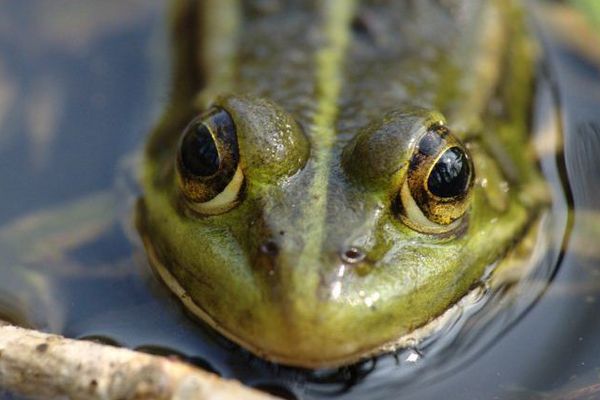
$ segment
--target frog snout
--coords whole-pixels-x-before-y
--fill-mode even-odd
[[[365,259],[366,255],[365,251],[361,248],[357,246],[346,246],[340,251],[339,256],[342,262],[349,264],[354,264],[362,262]]]
[[[346,263],[353,264],[358,263],[364,260],[366,256],[365,251],[361,247],[357,246],[344,246],[338,253],[339,258]],[[279,254],[280,246],[274,239],[269,239],[260,244],[259,248],[259,252],[266,256],[275,257]]]
[[[269,257],[273,257],[273,258],[277,256],[279,252],[279,245],[276,241],[272,239],[268,239],[259,246],[259,252],[264,255]]]
[[[268,238],[258,245],[258,259],[264,262],[265,260],[273,269],[278,262],[279,258],[285,258],[289,261],[297,259],[302,248],[291,246],[284,241],[278,240],[280,238]],[[367,251],[360,246],[354,245],[340,245],[328,250],[324,250],[321,256],[321,262],[327,264],[343,265],[344,264],[349,266],[364,263],[367,258]]]

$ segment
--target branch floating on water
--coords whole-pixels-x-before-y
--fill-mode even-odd
[[[223,379],[215,375],[198,369],[179,361],[81,340],[75,340],[13,326],[0,320],[0,388],[28,396],[47,399],[68,397],[72,399],[189,399],[226,400],[230,399],[267,400],[275,398],[244,386],[237,382]]]

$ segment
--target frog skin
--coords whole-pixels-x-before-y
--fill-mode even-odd
[[[522,12],[514,1],[471,2],[334,0],[325,2],[300,1],[244,2],[211,0],[197,3],[180,1],[173,6],[174,36],[173,94],[168,109],[146,144],[142,183],[144,194],[139,206],[137,221],[152,266],[187,308],[224,335],[265,359],[289,365],[314,368],[342,365],[392,349],[405,338],[434,320],[481,283],[484,274],[514,246],[538,217],[545,201],[529,192],[542,182],[527,138],[532,82],[533,48],[522,24]]]

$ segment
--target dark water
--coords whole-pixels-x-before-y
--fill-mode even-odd
[[[425,345],[340,370],[309,372],[280,367],[259,360],[192,320],[150,273],[131,223],[131,208],[135,198],[135,155],[166,104],[169,90],[168,75],[169,61],[165,7],[162,2],[22,1],[13,0],[0,3],[0,254],[0,315],[16,322],[77,338],[85,338],[159,354],[175,354],[198,366],[289,398],[513,399],[560,396],[600,382],[600,200],[600,68],[543,27],[540,33],[547,56],[539,71],[538,104],[544,111],[556,104],[561,106],[557,121],[563,128],[563,153],[542,159],[542,169],[561,191],[560,173],[569,181],[570,199],[556,195],[554,205],[557,215],[545,227],[556,242],[566,238],[564,252],[548,252],[540,280],[557,271],[546,292],[539,288],[524,292],[524,300],[493,322],[478,320],[487,328],[467,330],[457,325],[442,339],[451,343],[441,352]],[[567,224],[565,208],[568,199],[576,210]],[[599,393],[572,398],[600,398]]]

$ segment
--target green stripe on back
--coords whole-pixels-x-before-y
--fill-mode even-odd
[[[198,31],[198,43],[201,43],[202,49],[197,57],[198,69],[206,76],[206,86],[195,101],[199,109],[205,109],[217,94],[230,92],[233,88],[236,65],[236,61],[238,50],[239,32],[241,20],[239,0],[205,0],[200,8],[200,14],[201,27]]]
[[[308,200],[311,204],[306,204],[305,215],[306,232],[313,233],[306,238],[305,246],[299,258],[298,269],[311,268],[311,262],[318,262],[325,233],[325,224],[327,209],[327,192],[329,171],[331,165],[332,151],[336,135],[336,122],[338,114],[338,99],[342,88],[343,66],[350,33],[349,27],[355,11],[356,1],[346,0],[330,0],[322,3],[324,32],[327,43],[315,54],[316,76],[317,110],[311,127],[312,149],[312,157],[315,163],[314,168],[314,177],[308,190]]]

